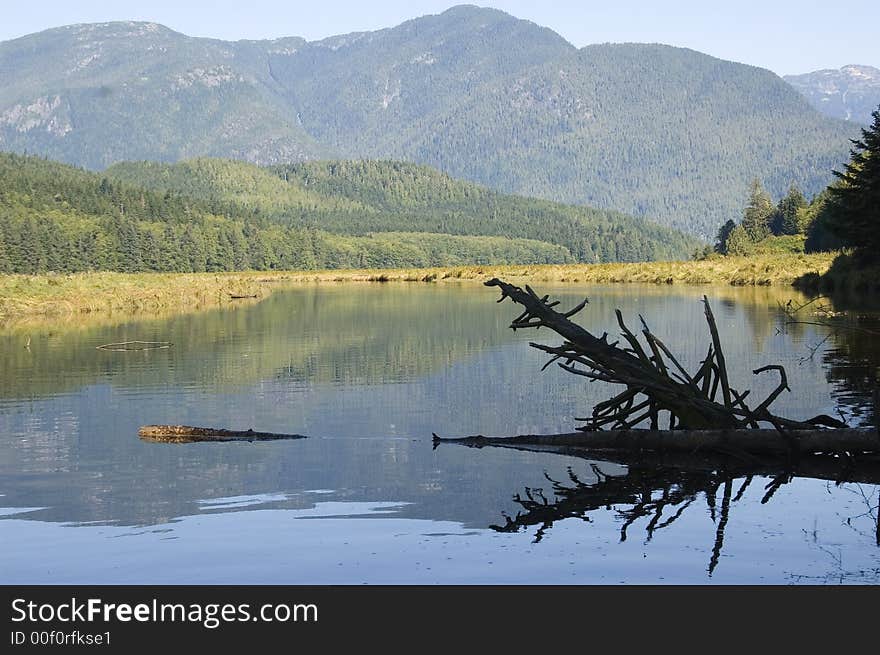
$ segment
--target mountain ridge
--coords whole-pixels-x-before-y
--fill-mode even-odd
[[[710,238],[723,221],[737,216],[752,177],[761,177],[772,192],[780,196],[793,181],[811,195],[830,181],[830,169],[845,160],[854,126],[822,117],[782,80],[768,71],[661,44],[597,44],[579,49],[551,30],[493,9],[461,6],[377,31],[351,33],[310,42],[300,37],[230,42],[184,35],[154,23],[120,22],[58,28],[0,44],[0,72],[11,81],[0,90],[0,150],[33,152],[97,170],[125,160],[176,161],[200,156],[229,157],[267,165],[319,159],[411,160],[504,192],[619,210]]]
[[[866,65],[850,64],[837,69],[823,69],[797,75],[789,75],[782,77],[807,98],[811,105],[824,114],[845,120],[867,125],[871,123],[871,113],[880,106],[880,69]]]

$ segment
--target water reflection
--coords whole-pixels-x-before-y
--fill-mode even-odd
[[[259,303],[150,320],[122,317],[71,326],[31,324],[0,332],[0,529],[3,534],[0,580],[150,581],[159,569],[182,581],[399,582],[705,581],[715,533],[703,534],[701,507],[714,484],[718,520],[724,503],[724,478],[670,482],[667,494],[688,492],[697,499],[668,527],[660,528],[674,514],[669,500],[651,530],[652,551],[637,551],[634,537],[619,543],[622,515],[589,509],[590,525],[555,518],[551,537],[536,545],[516,534],[488,530],[503,511],[512,517],[526,508],[510,499],[515,489],[547,487],[545,475],[564,484],[570,466],[584,485],[644,480],[647,488],[634,488],[629,509],[647,492],[656,504],[666,489],[648,466],[599,464],[603,481],[581,459],[544,453],[431,448],[430,436],[567,432],[609,390],[556,370],[538,374],[546,359],[526,345],[535,336],[555,344],[554,334],[513,334],[508,328],[510,308],[494,304],[495,294],[479,285],[386,285],[309,286],[280,292]],[[819,357],[800,363],[808,347],[828,334],[819,326],[800,326],[780,333],[780,308],[795,292],[767,289],[541,286],[566,304],[589,295],[592,304],[581,320],[598,333],[613,325],[615,307],[628,318],[643,314],[688,368],[704,357],[707,340],[699,297],[710,294],[733,376],[763,395],[774,381],[752,380],[751,370],[771,362],[788,366],[794,392],[778,399],[780,412],[798,419],[864,402],[865,391],[824,356],[875,358],[875,344],[834,337]],[[732,477],[729,518],[713,581],[786,580],[758,560],[765,540],[780,544],[775,559],[791,576],[838,571],[825,552],[801,542],[812,521],[856,514],[845,486],[827,493],[817,480],[794,479],[773,500],[769,516],[752,490],[736,501],[742,474]],[[144,443],[136,435],[140,425],[166,423],[311,434],[300,442],[169,445]],[[355,503],[380,508],[331,525],[331,519],[300,534],[291,521],[329,508],[331,503]],[[865,571],[878,562],[872,524],[870,539],[835,530],[820,544],[845,543]],[[173,342],[169,349],[132,352],[97,351],[97,345],[134,340]],[[309,572],[288,567],[291,549],[311,549]],[[367,575],[363,552],[376,552],[383,565]],[[105,576],[88,563],[97,552],[109,572]],[[321,553],[322,538],[338,539],[337,551]],[[237,562],[240,551],[259,554],[261,561]],[[455,548],[455,560],[446,564],[444,549]],[[651,522],[652,515],[637,516],[633,525]],[[64,562],[65,573],[44,563]],[[670,533],[668,550],[656,542]]]
[[[503,513],[505,523],[488,527],[499,532],[518,532],[536,527],[533,540],[539,544],[556,522],[569,519],[592,522],[592,512],[611,511],[620,522],[620,542],[626,542],[629,528],[643,520],[647,543],[651,541],[656,531],[670,528],[692,504],[703,502],[708,509],[708,517],[715,526],[715,534],[707,569],[709,577],[716,570],[724,545],[724,538],[732,507],[739,503],[752,485],[759,486],[760,505],[769,503],[780,488],[800,477],[828,481],[838,486],[848,483],[856,484],[865,501],[865,512],[847,519],[849,526],[854,520],[873,521],[874,544],[880,548],[880,494],[876,485],[880,484],[880,457],[867,455],[843,458],[816,456],[805,457],[793,462],[760,462],[755,458],[750,462],[721,455],[642,454],[638,455],[619,455],[615,462],[627,464],[625,473],[610,473],[602,469],[610,463],[590,461],[591,479],[585,480],[569,466],[566,481],[545,475],[553,497],[548,497],[543,488],[526,487],[523,492],[514,494],[513,499],[519,508],[515,516]],[[560,448],[566,455],[591,459],[595,454],[574,448]]]
[[[848,414],[851,423],[868,426],[879,426],[880,397],[877,392],[880,387],[880,320],[875,316],[859,316],[854,319],[850,318],[829,332],[832,336],[832,345],[822,354],[822,360],[826,367],[828,380],[833,386],[832,393],[840,408]]]

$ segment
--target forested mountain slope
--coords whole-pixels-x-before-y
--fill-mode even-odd
[[[829,182],[831,169],[846,159],[854,126],[823,116],[782,79],[766,70],[719,60],[690,50],[643,44],[594,45],[578,50],[552,31],[492,9],[462,6],[383,30],[345,35],[311,43],[295,37],[280,40],[227,42],[186,36],[152,23],[115,23],[58,28],[0,44],[0,150],[36,153],[97,170],[123,160],[177,161],[198,156],[221,156],[270,165],[320,159],[394,159],[422,163],[505,192],[613,209],[659,221],[709,238],[726,219],[736,217],[750,181],[758,176],[776,197],[794,183],[811,195]]]
[[[697,243],[675,231],[621,213],[507,195],[450,176],[425,166],[389,161],[340,161],[308,162],[264,169],[241,162],[202,159],[175,164],[127,163],[112,167],[105,172],[110,178],[164,192],[171,191],[202,199],[218,209],[227,205],[274,222],[350,235],[384,232],[409,232],[525,238],[563,246],[578,261],[640,261],[688,256]]]
[[[421,267],[472,264],[634,260],[687,256],[696,243],[684,235],[628,216],[501,195],[417,165],[394,163],[324,162],[268,170],[244,162],[204,159],[178,164],[121,164],[101,174],[31,156],[0,154],[0,273],[70,272],[91,270],[148,271],[202,271],[291,269]],[[448,186],[446,206],[435,203],[437,193],[443,194],[441,180]]]

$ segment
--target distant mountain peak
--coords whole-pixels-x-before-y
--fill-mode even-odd
[[[880,79],[880,69],[871,66],[851,64],[843,66],[840,70],[856,77],[864,77],[872,79]]]
[[[845,65],[839,71],[849,77],[851,87],[859,88],[880,89],[880,69],[871,66],[861,65]],[[880,96],[877,101],[880,102]]]
[[[868,65],[850,64],[837,69],[824,69],[805,74],[784,76],[784,79],[803,95],[820,111],[827,115],[846,120],[866,124],[870,122],[870,115],[880,104],[880,69]]]
[[[459,4],[451,7],[445,10],[438,15],[443,16],[479,16],[481,17],[510,20],[522,20],[502,10],[496,8],[479,6],[472,4]]]
[[[176,32],[165,26],[155,22],[137,21],[114,21],[98,23],[83,23],[66,26],[55,29],[74,33],[79,39],[92,38],[98,36],[105,38],[109,36],[118,38],[151,36],[162,34],[171,34]]]

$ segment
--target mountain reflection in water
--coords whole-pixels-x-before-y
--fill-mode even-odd
[[[158,318],[105,317],[93,322],[26,324],[0,329],[0,582],[407,583],[502,583],[878,581],[880,554],[876,541],[877,484],[869,481],[842,483],[798,476],[779,482],[778,471],[755,472],[751,481],[737,468],[697,472],[635,462],[613,464],[550,453],[431,447],[431,436],[568,432],[593,404],[608,397],[608,388],[553,369],[539,374],[545,358],[527,346],[530,338],[555,343],[554,335],[510,333],[510,309],[495,304],[495,293],[475,284],[308,285],[274,294],[262,302],[200,313]],[[780,305],[797,294],[791,290],[617,286],[535,285],[567,303],[590,296],[589,310],[577,317],[599,333],[613,325],[618,306],[627,318],[642,314],[688,368],[704,358],[707,339],[700,297],[706,292],[714,307],[732,376],[762,396],[775,381],[754,379],[750,371],[771,362],[786,365],[794,392],[779,397],[779,412],[796,418],[842,410],[863,424],[871,419],[871,367],[878,364],[877,342],[838,331],[809,359],[809,349],[828,334],[823,326],[794,325],[782,330]],[[144,443],[136,435],[142,424],[183,424],[311,435],[297,442],[171,445]],[[173,342],[172,348],[143,352],[106,352],[95,346],[134,340]],[[503,513],[519,524],[520,533],[491,530]],[[854,300],[855,321],[870,321],[876,310]],[[532,526],[544,536],[537,544],[521,531]]]

